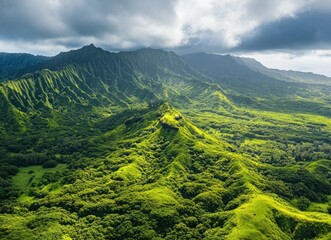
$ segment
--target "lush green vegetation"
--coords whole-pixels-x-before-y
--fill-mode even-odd
[[[239,76],[240,85],[192,69],[184,60],[173,53],[149,49],[112,54],[90,45],[79,50],[61,54],[40,65],[34,67],[37,72],[24,75],[14,81],[6,81],[0,84],[0,128],[0,239],[7,239],[331,239],[331,140],[330,97],[318,85],[272,84],[269,95],[263,94],[267,86],[258,84],[263,80],[258,77],[254,89]],[[296,91],[286,91],[287,86],[292,86]],[[248,81],[254,81],[255,75]]]

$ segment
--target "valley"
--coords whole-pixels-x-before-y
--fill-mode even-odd
[[[50,58],[33,58],[32,63],[22,66],[21,61],[17,61],[17,71],[11,72],[15,62],[11,62],[10,70],[4,71],[0,87],[0,239],[232,239],[331,239],[331,86],[327,77],[296,72],[292,75],[260,67],[247,60],[228,55],[196,54],[180,56],[172,52],[150,48],[114,53],[89,45],[77,50],[62,53]]]

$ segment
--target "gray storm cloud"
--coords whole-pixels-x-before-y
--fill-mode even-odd
[[[251,40],[258,39],[263,46],[263,37],[272,34],[265,28],[284,19],[301,19],[302,13],[319,14],[321,10],[330,12],[331,0],[281,0],[277,1],[269,0],[166,0],[100,0],[96,1],[86,0],[72,0],[68,1],[54,0],[0,0],[0,51],[29,51],[45,54],[53,54],[59,51],[88,44],[92,42],[108,49],[128,49],[140,47],[157,47],[187,51],[219,51],[230,50],[241,46],[241,50],[252,48]],[[282,47],[286,47],[286,41],[281,44],[275,42]],[[310,26],[314,28],[323,31],[320,26]],[[266,45],[265,48],[274,49],[274,45],[270,46]],[[314,39],[311,39],[310,45],[314,46]]]

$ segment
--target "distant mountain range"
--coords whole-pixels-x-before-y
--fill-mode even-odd
[[[194,54],[191,54],[183,56],[188,62],[194,66],[199,66],[201,71],[209,71],[209,73],[216,74],[224,76],[233,76],[245,78],[260,79],[267,79],[267,77],[282,81],[293,82],[305,83],[310,84],[320,84],[331,85],[331,78],[326,76],[312,73],[308,72],[292,71],[288,71],[275,69],[271,69],[266,67],[262,64],[254,59],[250,58],[239,57],[228,55],[219,55],[203,53],[198,53]]]
[[[266,98],[264,103],[255,100],[263,97],[267,94],[271,97],[285,98],[290,95],[297,94],[305,94],[309,91],[305,84],[315,85],[313,89],[321,89],[323,85],[330,86],[331,79],[325,76],[307,73],[269,69],[253,59],[241,58],[228,55],[218,55],[201,53],[179,56],[172,52],[147,48],[134,51],[112,53],[96,47],[92,44],[79,49],[61,53],[53,57],[45,57],[26,54],[0,54],[0,61],[1,69],[0,78],[3,82],[0,87],[8,109],[12,106],[23,111],[42,107],[51,108],[63,107],[64,101],[71,104],[101,106],[109,105],[126,107],[132,104],[142,104],[160,99],[166,100],[179,98],[188,103],[198,96],[205,96],[205,90],[214,88],[227,93],[227,97],[238,103],[251,103],[257,106],[264,105],[267,109],[271,105]],[[223,90],[214,86],[221,83]]]
[[[238,62],[239,63],[244,65],[248,67],[252,70],[256,71],[279,80],[287,81],[292,82],[299,82],[313,84],[323,84],[330,85],[331,83],[331,78],[323,75],[311,73],[312,72],[304,72],[288,70],[288,71],[284,70],[272,69],[270,69],[266,67],[259,62],[254,59],[250,58],[246,58],[234,57]]]
[[[301,72],[299,71],[271,69],[264,66],[264,65],[252,58],[238,57],[237,56],[201,53],[196,53],[183,56],[188,62],[194,65],[196,60],[194,60],[195,57],[207,60],[205,59],[213,60],[217,59],[219,66],[223,66],[218,69],[220,74],[238,75],[243,74],[253,75],[246,68],[246,70],[241,66],[244,66],[255,72],[257,72],[278,80],[293,82],[299,82],[313,84],[322,84],[331,85],[331,78],[326,76],[309,72]],[[0,80],[14,78],[21,74],[27,73],[37,69],[44,68],[54,69],[55,66],[60,67],[73,62],[78,63],[83,62],[92,56],[105,51],[91,44],[82,48],[79,55],[75,53],[75,50],[67,53],[61,53],[54,57],[36,56],[24,53],[0,53]]]
[[[12,79],[18,76],[17,75],[21,73],[21,71],[26,69],[32,66],[39,64],[48,60],[49,59],[48,57],[40,56],[35,56],[30,54],[20,53],[0,53],[0,80],[11,79]]]

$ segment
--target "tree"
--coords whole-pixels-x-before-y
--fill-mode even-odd
[[[42,166],[44,167],[42,168],[51,168],[56,167],[58,163],[56,162],[58,161],[53,160],[49,160],[45,162],[44,162]]]
[[[303,196],[301,196],[298,200],[297,206],[300,210],[304,211],[308,208],[311,203],[309,199]]]

